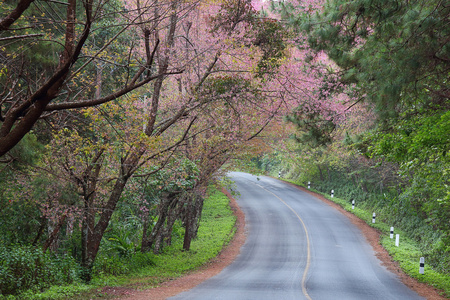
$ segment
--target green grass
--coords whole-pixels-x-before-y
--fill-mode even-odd
[[[197,269],[217,256],[226,244],[227,245],[234,235],[236,218],[230,208],[228,197],[216,189],[212,189],[209,196],[205,201],[200,225],[197,238],[192,241],[190,251],[183,251],[182,248],[183,239],[179,238],[174,240],[172,245],[164,249],[163,253],[152,257],[154,265],[148,265],[134,271],[129,275],[123,276],[101,275],[94,278],[89,285],[85,284],[77,283],[65,286],[54,286],[41,293],[31,292],[22,294],[16,297],[13,296],[7,297],[0,295],[0,299],[105,299],[111,299],[113,296],[108,296],[100,292],[103,287],[108,286],[116,287],[120,286],[141,289],[146,289],[155,287],[166,281],[181,277],[189,272]]]
[[[229,206],[229,200],[227,196],[217,190],[213,190],[205,201],[200,225],[197,238],[192,241],[190,251],[182,251],[182,239],[176,239],[172,245],[164,249],[163,253],[155,256],[154,261],[155,265],[146,267],[136,271],[131,276],[119,277],[106,276],[101,278],[94,279],[93,283],[98,286],[132,286],[144,289],[155,287],[166,281],[180,277],[191,271],[197,269],[218,255],[223,248],[230,241],[234,234],[236,218],[231,210]]]
[[[214,191],[205,202],[197,238],[192,241],[190,251],[182,251],[182,240],[180,240],[169,247],[165,248],[164,253],[155,257],[156,266],[152,266],[141,270],[136,274],[140,277],[156,277],[158,282],[162,281],[159,279],[171,279],[182,276],[188,272],[196,269],[203,265],[210,260],[216,257],[223,248],[230,241],[234,234],[236,219],[229,206],[229,200],[222,192]]]
[[[450,276],[446,274],[440,273],[427,266],[425,256],[425,267],[424,274],[419,274],[419,267],[420,257],[424,256],[420,251],[419,245],[414,241],[407,237],[406,233],[397,228],[394,228],[394,234],[399,234],[400,238],[399,247],[395,246],[395,235],[393,239],[390,238],[390,225],[383,222],[386,212],[382,212],[379,216],[376,212],[376,222],[372,224],[373,211],[369,211],[362,208],[358,207],[358,203],[355,203],[355,209],[352,209],[351,200],[343,199],[335,197],[332,198],[329,194],[322,193],[314,189],[309,189],[312,191],[323,196],[328,199],[338,204],[346,210],[352,213],[364,221],[371,226],[379,230],[382,234],[380,238],[380,243],[388,252],[392,256],[393,260],[399,262],[400,267],[405,273],[421,282],[426,283],[442,291],[444,296],[450,298]],[[284,180],[306,188],[303,184],[290,180],[284,179]]]
[[[425,263],[424,274],[419,274],[419,267],[420,257],[423,256],[419,248],[415,242],[408,238],[407,238],[405,233],[396,230],[395,233],[400,235],[399,247],[395,246],[395,236],[392,240],[388,235],[383,234],[381,238],[381,243],[393,258],[396,262],[397,261],[404,272],[420,281],[431,285],[443,291],[445,296],[450,298],[450,276],[437,272],[431,268]]]

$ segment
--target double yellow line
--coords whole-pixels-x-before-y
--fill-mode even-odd
[[[270,193],[274,196],[293,212],[296,216],[302,225],[303,228],[305,232],[307,245],[307,257],[306,266],[303,275],[301,284],[302,290],[303,293],[308,300],[312,300],[307,291],[305,286],[307,275],[310,265],[311,258],[310,243],[309,234],[305,224],[302,219],[294,209],[290,206],[282,199],[272,192],[270,191],[258,184],[255,184],[258,186],[262,189]]]

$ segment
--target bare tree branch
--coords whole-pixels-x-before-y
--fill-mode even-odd
[[[21,39],[32,38],[42,36],[44,36],[44,34],[27,34],[29,35],[24,35],[12,36],[8,37],[0,38],[0,42],[11,40],[17,39]]]

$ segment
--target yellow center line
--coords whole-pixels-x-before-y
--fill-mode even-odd
[[[285,202],[285,201],[275,194],[258,184],[255,184],[264,190],[272,194],[295,214],[301,223],[305,232],[306,236],[307,246],[307,260],[305,269],[303,275],[301,284],[302,290],[303,293],[308,300],[312,300],[307,291],[305,286],[308,270],[309,272],[310,263],[311,259],[310,246],[309,234],[305,224],[302,219],[294,209]]]

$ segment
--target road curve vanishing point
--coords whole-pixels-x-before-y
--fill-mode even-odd
[[[172,300],[188,299],[204,300],[275,300],[295,299],[352,300],[388,299],[409,300],[424,299],[407,287],[393,274],[388,271],[375,256],[373,250],[357,227],[335,209],[327,205],[318,199],[282,181],[263,176],[259,177],[244,173],[233,172],[229,174],[236,184],[236,189],[239,194],[237,200],[246,217],[247,239],[235,261],[217,275],[205,281],[194,288],[170,298]]]

